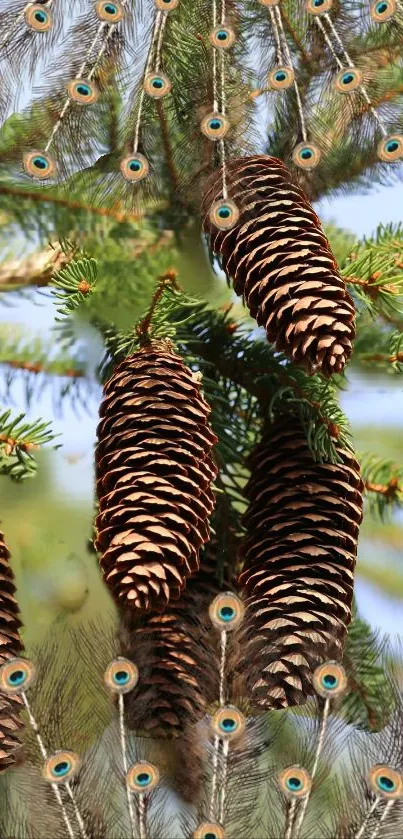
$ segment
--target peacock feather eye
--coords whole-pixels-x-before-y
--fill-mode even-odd
[[[320,149],[315,144],[302,142],[295,147],[292,154],[292,161],[299,167],[308,170],[315,168],[319,164],[321,156]]]
[[[397,4],[396,0],[378,0],[378,2],[371,2],[370,13],[372,18],[375,22],[380,23],[385,22],[392,18],[396,14],[397,8]]]
[[[149,793],[158,785],[160,778],[160,772],[156,766],[146,761],[139,761],[131,767],[126,776],[127,785],[132,792],[143,794]]]
[[[201,132],[211,140],[221,140],[227,133],[230,126],[228,119],[223,115],[219,113],[210,113],[202,120],[201,127]]]
[[[139,678],[139,674],[137,666],[129,660],[123,657],[116,657],[109,665],[104,674],[104,681],[107,688],[113,692],[120,694],[124,694],[130,692],[137,684]]]
[[[80,766],[80,760],[77,754],[68,750],[59,750],[49,757],[45,763],[43,770],[43,777],[49,782],[59,784],[68,783],[76,774]]]
[[[118,0],[98,0],[95,9],[97,15],[100,20],[105,21],[111,24],[115,24],[122,20],[124,13],[122,5]]]
[[[281,788],[284,794],[290,798],[301,798],[306,796],[310,791],[312,783],[310,775],[304,768],[296,765],[287,768],[279,774],[278,779]]]
[[[162,11],[168,12],[173,10],[178,6],[179,2],[179,0],[155,0],[155,4],[157,8],[158,9]]]
[[[316,692],[324,698],[335,698],[341,695],[345,692],[348,683],[346,673],[342,665],[337,662],[329,661],[316,668],[313,677],[313,686]]]
[[[215,822],[203,822],[197,827],[192,835],[192,839],[226,839],[226,834],[224,828],[219,824]]]
[[[79,104],[86,105],[95,103],[99,97],[99,92],[97,87],[92,81],[81,79],[74,79],[67,84],[67,92],[70,99]]]
[[[26,691],[34,681],[35,675],[34,666],[28,659],[15,657],[17,658],[8,659],[0,668],[0,693],[9,694],[17,694]]]
[[[210,41],[215,48],[225,50],[230,48],[234,43],[236,39],[235,33],[232,28],[225,24],[220,25],[215,27],[209,36]]]
[[[403,135],[396,134],[383,139],[378,145],[377,151],[379,159],[385,162],[391,162],[400,159],[403,155]]]
[[[314,15],[318,15],[323,14],[331,9],[334,0],[307,0],[306,4],[306,8],[307,12]]]
[[[137,153],[132,153],[121,160],[120,165],[120,171],[125,179],[131,182],[138,182],[147,176],[149,172],[149,164],[147,158],[141,154]]]
[[[161,98],[169,93],[171,89],[171,84],[166,75],[162,73],[149,73],[144,80],[144,91],[151,97],[157,99]]]
[[[23,155],[23,166],[26,173],[32,177],[42,180],[53,177],[56,171],[56,165],[52,157],[47,152],[37,151],[31,151]]]
[[[362,84],[362,72],[356,68],[349,68],[346,70],[344,69],[337,74],[334,84],[336,88],[339,92],[346,93],[353,91]]]
[[[219,630],[234,631],[240,624],[244,615],[244,604],[235,594],[228,592],[217,595],[212,602],[209,608],[209,615],[212,622]]]
[[[229,741],[239,738],[243,733],[245,729],[245,718],[241,712],[236,708],[232,706],[223,706],[213,716],[211,723],[212,732],[221,739]]]
[[[275,90],[288,89],[293,83],[295,78],[293,68],[284,65],[275,67],[268,75],[268,82],[269,87]]]
[[[224,230],[228,230],[235,226],[239,219],[239,211],[234,202],[228,199],[222,199],[213,203],[209,213],[209,218],[212,224],[213,224],[218,228]]]
[[[389,799],[395,799],[403,797],[403,779],[401,774],[387,765],[382,764],[378,764],[370,768],[368,777],[369,783],[373,791],[377,796]]]
[[[26,9],[24,17],[26,25],[31,29],[37,32],[44,32],[49,30],[53,24],[53,19],[50,10],[39,4],[35,4]]]

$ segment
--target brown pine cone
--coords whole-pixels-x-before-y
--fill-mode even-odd
[[[319,370],[326,376],[341,372],[352,351],[352,344],[355,334],[355,309],[318,218],[302,190],[292,182],[291,175],[281,160],[261,155],[229,161],[227,168],[228,198],[234,201],[240,212],[239,222],[230,230],[220,230],[210,222],[209,211],[213,203],[222,198],[222,170],[215,171],[207,183],[202,206],[204,231],[208,233],[212,251],[221,257],[222,266],[228,277],[233,277],[235,293],[243,296],[251,314],[266,330],[268,340],[298,364],[302,365],[311,373]]]
[[[145,612],[151,610],[162,611],[170,599],[178,598],[187,578],[199,569],[199,549],[209,538],[210,533],[208,521],[214,506],[214,496],[211,486],[217,472],[212,456],[212,446],[217,440],[208,423],[209,407],[201,394],[198,378],[173,351],[169,342],[154,342],[123,361],[106,384],[100,411],[96,465],[99,512],[96,522],[97,533],[96,548],[102,555],[100,560],[105,580],[120,605]]]
[[[208,611],[211,603],[217,594],[234,588],[235,574],[229,567],[224,568],[224,580],[220,583],[216,574],[217,554],[217,544],[214,538],[203,552],[199,571],[188,580],[179,600],[169,604],[163,614],[149,613],[137,619],[130,609],[123,612],[121,633],[122,655],[135,662],[140,674],[137,686],[126,698],[126,718],[128,726],[139,733],[155,737],[176,737],[203,717],[209,704],[216,701],[219,694],[219,633],[212,625]]]
[[[8,659],[19,656],[24,648],[18,631],[21,626],[19,609],[15,596],[14,576],[9,564],[10,553],[5,543],[3,535],[0,531],[0,667]],[[0,772],[17,762],[18,753],[21,747],[18,737],[18,730],[23,727],[18,715],[23,705],[21,697],[6,695],[0,691]]]
[[[303,433],[296,418],[291,417],[266,428],[261,441],[250,457],[251,476],[246,488],[249,506],[245,519],[247,534],[242,550],[244,565],[239,581],[244,593],[246,615],[239,632],[242,655],[240,666],[244,688],[253,707],[264,709],[302,704],[312,692],[311,679],[314,668],[325,660],[341,658],[346,629],[350,621],[358,534],[362,513],[362,483],[358,464],[351,452],[344,449],[334,440],[341,463],[314,463]]]

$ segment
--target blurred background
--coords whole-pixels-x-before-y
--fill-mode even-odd
[[[61,448],[39,451],[37,457],[39,465],[37,476],[18,485],[3,476],[0,482],[2,528],[11,549],[28,644],[39,642],[50,627],[57,623],[74,622],[112,609],[109,597],[100,581],[96,557],[86,547],[92,529],[93,507],[93,456],[100,389],[96,383],[75,406],[70,398],[55,400],[50,376],[36,382],[35,398],[26,406],[31,372],[11,383],[0,382],[8,389],[7,404],[11,398],[15,411],[27,411],[27,418],[51,420]],[[384,522],[367,515],[361,532],[356,587],[357,603],[362,616],[373,626],[394,635],[403,627],[403,512],[398,510]],[[357,452],[372,451],[378,456],[401,463],[403,459],[402,419],[403,415],[403,389],[399,378],[373,368],[354,367],[354,363],[348,369],[347,386],[341,396],[342,407],[351,421]],[[351,231],[351,241],[373,234],[379,223],[398,222],[401,215],[401,186],[377,189],[369,195],[323,200],[316,208],[330,235],[338,228]],[[55,306],[49,297],[39,291],[26,296],[2,295],[0,313],[2,327],[27,340],[44,339],[54,327]],[[200,245],[181,257],[183,264],[178,266],[180,280],[190,277],[191,291],[203,293],[219,305],[233,299],[223,278],[212,273]],[[82,344],[88,370],[96,368],[101,350],[96,335],[82,328]],[[6,260],[25,254],[36,246],[18,237],[6,243]],[[238,298],[235,303],[238,314],[242,308]],[[200,259],[205,261],[200,271]]]

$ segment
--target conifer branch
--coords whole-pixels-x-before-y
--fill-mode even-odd
[[[177,277],[178,275],[176,269],[172,268],[159,277],[157,283],[157,287],[155,291],[148,311],[145,316],[135,328],[140,340],[140,346],[150,341],[150,329],[157,307],[161,300],[167,287],[170,287],[175,290],[179,290],[179,287],[177,283]]]
[[[16,481],[21,481],[34,476],[37,466],[33,453],[38,451],[46,444],[54,440],[56,435],[52,432],[50,423],[39,420],[32,422],[26,422],[24,413],[12,418],[10,409],[0,414],[0,474],[7,475]]]
[[[403,467],[399,467],[395,462],[378,458],[372,454],[366,454],[361,459],[361,467],[364,484],[368,496],[371,512],[377,514],[381,519],[385,519],[394,507],[401,507],[403,504]]]
[[[71,259],[70,264],[56,273],[52,281],[52,294],[55,298],[56,303],[62,303],[56,311],[63,316],[69,315],[75,310],[94,292],[97,274],[97,264],[95,259],[85,257],[83,254],[80,258]]]

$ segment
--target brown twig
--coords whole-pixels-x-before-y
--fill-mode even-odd
[[[386,499],[390,500],[396,498],[399,492],[403,492],[403,486],[400,486],[396,477],[394,477],[386,484],[379,484],[368,481],[364,484],[366,491],[375,493],[383,495]]]
[[[157,112],[161,127],[162,139],[165,153],[166,161],[173,189],[176,194],[179,190],[179,176],[175,166],[174,158],[171,144],[167,122],[164,109],[163,102],[158,99],[156,103],[157,107]]]
[[[5,443],[5,454],[8,456],[12,454],[17,448],[25,452],[40,450],[40,445],[28,442],[21,442],[17,439],[4,435],[0,435],[0,443]]]
[[[305,66],[309,67],[312,63],[312,59],[305,50],[301,41],[297,35],[288,18],[283,7],[281,13],[286,29],[291,37],[304,62]]]
[[[12,360],[4,359],[6,360],[0,360],[0,364],[4,364],[16,369],[20,369],[36,375],[40,373],[44,373],[48,375],[53,375],[62,377],[77,378],[83,378],[85,375],[82,370],[71,368],[67,368],[64,370],[59,370],[48,368],[46,365],[39,362],[34,363],[32,362],[12,359]]]
[[[400,352],[394,355],[389,355],[380,353],[368,354],[363,354],[359,357],[365,362],[376,362],[399,363],[403,363],[403,352]]]
[[[38,191],[32,192],[16,187],[0,185],[0,194],[3,194],[23,198],[30,201],[41,203],[45,202],[59,205],[71,210],[79,210],[103,217],[110,217],[114,219],[118,222],[137,221],[144,217],[142,213],[126,213],[115,208],[97,207],[79,202],[75,200],[66,199],[43,192]]]
[[[399,292],[394,285],[386,284],[376,284],[381,275],[381,272],[376,272],[368,279],[362,279],[352,276],[344,277],[346,283],[359,286],[363,288],[369,296],[375,299],[380,292],[387,292],[393,295],[399,295]]]
[[[142,321],[137,326],[136,331],[140,339],[140,343],[147,343],[149,340],[149,332],[153,316],[157,305],[162,296],[164,291],[167,286],[170,286],[176,290],[179,290],[177,279],[178,274],[175,268],[171,268],[158,278],[158,284],[153,296],[149,309]]]

